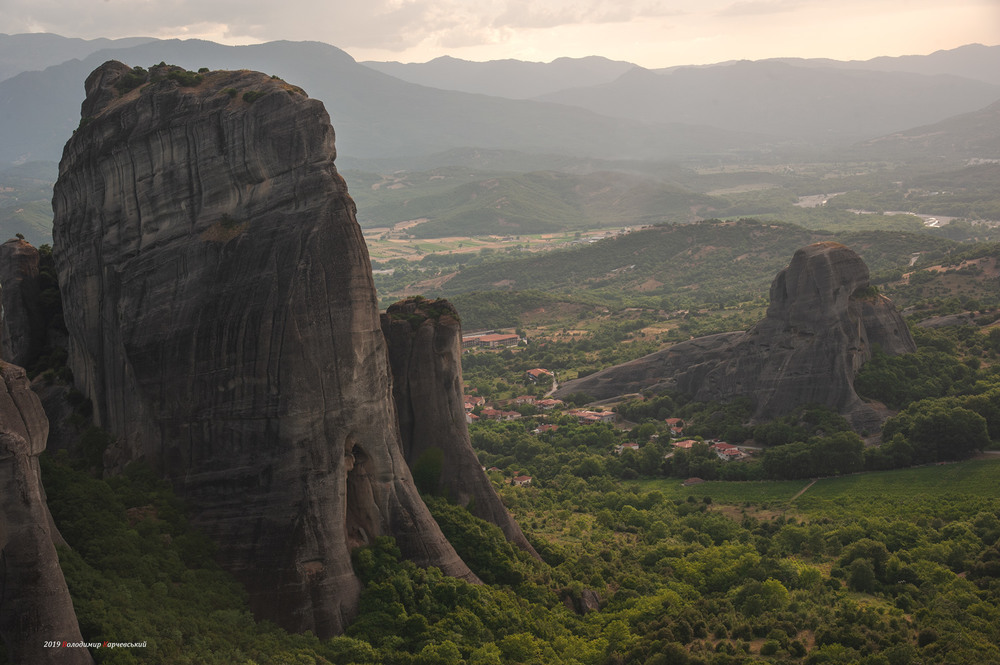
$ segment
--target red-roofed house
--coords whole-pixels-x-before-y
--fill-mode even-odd
[[[691,439],[675,442],[672,444],[676,448],[687,449],[691,449],[698,441]]]
[[[536,382],[544,376],[553,376],[553,372],[545,369],[539,368],[536,368],[525,371],[526,379],[531,381]]]
[[[737,446],[724,442],[719,442],[712,444],[711,448],[715,451],[718,457],[724,461],[728,461],[737,459],[741,459],[746,456]]]
[[[477,396],[464,395],[464,407],[466,411],[470,411],[478,406],[485,405],[485,398]]]

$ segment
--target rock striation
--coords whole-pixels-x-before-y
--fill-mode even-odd
[[[0,325],[0,357],[22,367],[29,366],[41,352],[44,346],[46,321],[42,312],[39,299],[40,291],[39,271],[40,257],[38,250],[24,239],[12,239],[0,244],[0,285],[2,289],[2,321]]]
[[[58,559],[54,544],[64,544],[49,515],[41,480],[38,456],[45,448],[48,431],[48,423],[38,397],[32,392],[24,370],[14,365],[0,362],[0,633],[7,648],[9,661],[13,663],[60,663],[85,664],[94,662],[86,648],[46,648],[45,642],[55,640],[80,643],[82,639],[74,609]]]
[[[403,453],[418,483],[426,483],[422,490],[448,497],[451,501],[468,507],[473,514],[500,527],[508,540],[534,556],[538,556],[515,521],[503,505],[482,468],[471,445],[465,413],[461,364],[461,323],[454,306],[446,300],[431,300],[415,297],[390,305],[381,318],[382,330],[387,340],[393,379],[393,391],[399,422]]]
[[[790,263],[772,282],[767,316],[748,331],[700,337],[650,355],[562,385],[557,394],[583,392],[599,400],[646,389],[682,391],[699,400],[726,400],[744,396],[754,399],[756,420],[780,416],[803,404],[816,403],[828,406],[845,415],[857,430],[876,430],[884,415],[877,408],[862,401],[854,391],[853,382],[859,367],[870,358],[875,344],[891,355],[915,352],[915,344],[904,321],[890,301],[870,288],[868,267],[855,252],[836,242],[821,242],[797,250]]]
[[[367,251],[346,184],[335,168],[334,132],[323,105],[284,81],[254,72],[211,72],[197,76],[166,65],[141,72],[112,60],[88,76],[81,125],[65,148],[54,193],[54,252],[69,334],[69,362],[78,389],[93,401],[95,421],[118,437],[104,458],[109,470],[142,459],[167,477],[194,508],[196,521],[218,544],[221,561],[246,586],[255,615],[294,631],[310,630],[323,638],[340,632],[357,611],[360,585],[351,567],[350,550],[384,534],[394,536],[403,554],[421,565],[433,565],[454,576],[476,580],[441,533],[420,498],[402,454],[386,350]]]

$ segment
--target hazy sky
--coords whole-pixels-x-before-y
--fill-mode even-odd
[[[925,54],[970,43],[1000,45],[1000,0],[0,0],[0,32],[49,32],[83,38],[136,36],[202,38],[229,44],[245,44],[282,39],[323,41],[340,47],[359,60],[392,60],[422,62],[444,54],[471,60],[513,58],[546,62],[560,56],[600,55],[652,67],[786,56],[868,59],[880,55]]]

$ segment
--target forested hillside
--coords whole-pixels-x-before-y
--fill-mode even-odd
[[[742,220],[727,222],[713,220],[686,225],[664,225],[645,229],[575,249],[465,267],[438,289],[445,295],[498,289],[513,290],[540,290],[550,293],[587,293],[588,298],[622,303],[661,302],[664,310],[694,304],[728,305],[766,295],[771,281],[798,247],[823,240],[836,240],[851,247],[865,260],[873,274],[906,266],[914,253],[931,253],[941,257],[955,243],[926,234],[873,232],[843,233],[812,231],[791,225]]]
[[[391,225],[410,219],[428,220],[406,229],[412,237],[433,238],[452,236],[516,235],[646,224],[663,221],[686,222],[696,220],[699,211],[727,205],[724,201],[677,186],[633,175],[605,172],[580,175],[553,172],[499,173],[487,177],[471,172],[464,174],[466,182],[453,183],[461,176],[452,169],[429,174],[434,186],[429,188],[420,173],[378,177],[362,173],[344,174],[358,183],[359,221],[365,226]]]

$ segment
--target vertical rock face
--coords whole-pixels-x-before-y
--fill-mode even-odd
[[[774,418],[801,404],[816,403],[826,405],[843,414],[859,429],[876,429],[880,418],[854,393],[853,382],[858,370],[871,356],[873,342],[877,342],[891,355],[915,351],[915,345],[905,323],[888,300],[869,291],[869,271],[862,259],[849,248],[834,242],[812,244],[796,251],[788,267],[778,273],[771,286],[767,316],[736,341],[730,361],[700,368],[678,378],[678,385],[684,390],[726,398],[743,394],[746,386],[752,385],[757,418]],[[870,339],[869,328],[875,331],[876,340]]]
[[[20,239],[12,239],[0,245],[0,285],[2,289],[2,330],[0,334],[0,357],[19,366],[27,366],[40,354],[43,343],[45,322],[39,304],[39,252],[29,243]]]
[[[858,397],[853,388],[854,377],[862,364],[870,358],[875,343],[891,356],[916,350],[907,326],[890,301],[869,288],[869,270],[857,253],[833,241],[800,248],[772,283],[766,317],[745,333],[729,333],[696,339],[563,385],[558,394],[580,391],[600,399],[648,388],[681,390],[700,400],[727,399],[749,395],[756,403],[755,418],[768,419],[788,412],[800,405],[812,403],[826,405],[844,414],[858,430],[876,430],[882,416]]]
[[[391,305],[382,316],[382,329],[388,343],[390,363],[393,375],[393,388],[404,456],[418,482],[426,482],[429,486],[420,489],[446,495],[460,505],[468,506],[473,514],[500,527],[507,539],[533,555],[537,556],[518,525],[503,505],[485,474],[471,446],[464,407],[461,367],[461,326],[457,312],[448,300],[428,300],[413,298]]]
[[[200,80],[173,75],[170,67],[153,68],[147,83],[123,63],[108,62],[87,78],[82,126],[66,145],[54,194],[54,249],[70,338],[70,364],[78,387],[93,401],[96,420],[118,437],[105,462],[111,468],[142,459],[161,471],[195,507],[197,521],[219,545],[222,562],[248,587],[254,612],[291,630],[310,630],[324,637],[338,633],[356,611],[360,585],[351,568],[350,550],[380,535],[394,535],[405,556],[457,576],[476,579],[444,538],[419,497],[401,452],[388,364],[368,255],[345,183],[334,167],[334,133],[322,104],[280,80],[252,72],[211,72]]]
[[[41,483],[38,455],[45,449],[48,423],[38,397],[32,392],[23,369],[6,363],[0,363],[0,632],[7,647],[10,663],[93,663],[89,653],[85,648],[45,648],[46,640],[59,640],[77,643],[82,641],[76,617],[53,543],[62,541],[52,524]]]

